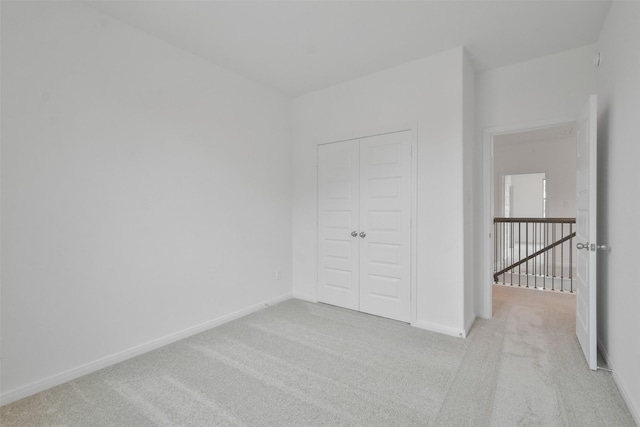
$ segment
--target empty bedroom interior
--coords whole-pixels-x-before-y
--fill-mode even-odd
[[[452,365],[494,351],[491,331],[502,322],[491,303],[492,271],[486,260],[485,218],[491,210],[485,185],[484,141],[489,131],[514,126],[528,129],[575,121],[592,93],[598,96],[598,239],[612,249],[598,258],[598,344],[603,360],[614,373],[590,371],[582,358],[575,365],[583,375],[608,375],[629,410],[628,419],[640,424],[640,341],[638,337],[640,290],[635,281],[636,243],[640,240],[637,160],[640,156],[640,2],[613,1],[499,2],[1,2],[1,164],[0,417],[22,399],[124,361],[142,369],[154,349],[183,355],[187,372],[190,358],[170,345],[184,338],[203,355],[229,364],[256,359],[255,378],[264,359],[250,352],[256,330],[275,338],[269,345],[278,359],[309,333],[306,314],[344,335],[327,344],[318,330],[305,346],[326,345],[330,352],[345,351],[343,371],[394,360],[368,327],[376,326],[406,357],[405,351],[440,352],[439,370],[407,355],[406,372],[430,373],[449,388],[438,391],[442,406],[430,423],[452,425],[458,415],[448,411],[446,393],[455,391],[472,400],[463,390],[481,372]],[[374,317],[364,327],[364,314],[318,303],[318,149],[325,144],[405,131],[411,169],[410,303],[409,324]],[[373,361],[360,360],[348,341],[370,340]],[[229,410],[219,408],[220,424],[242,424]],[[199,332],[221,343],[214,355]],[[319,351],[299,354],[323,366]],[[421,334],[428,334],[431,348],[420,347]],[[424,385],[406,378],[409,392]],[[358,423],[337,413],[332,420]],[[511,21],[492,26],[500,16]],[[479,418],[490,423],[490,410]]]

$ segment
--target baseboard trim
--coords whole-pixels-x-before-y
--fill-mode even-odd
[[[469,319],[465,325],[464,333],[463,338],[465,338],[468,336],[471,329],[474,323],[475,323],[476,317],[474,314],[473,316],[469,318]]]
[[[619,377],[618,376],[614,366],[611,362],[611,360],[605,348],[601,344],[602,340],[598,339],[598,348],[604,360],[607,365],[612,371],[612,376],[616,385],[622,396],[636,424],[640,427],[640,408],[634,407],[634,402],[630,399],[629,395]]]
[[[317,298],[313,295],[294,292],[292,296],[293,298],[305,301],[316,303],[318,302]]]
[[[461,338],[464,338],[466,333],[465,330],[442,325],[430,322],[418,321],[414,323],[413,322],[412,326],[423,329],[433,332],[441,333],[447,335]]]
[[[37,393],[115,364],[140,355],[188,337],[237,319],[270,306],[292,298],[291,293],[287,293],[253,305],[248,307],[211,320],[168,335],[88,363],[4,393],[0,394],[0,407]]]
[[[598,337],[598,341],[597,345],[598,349],[603,357],[604,360],[608,367],[611,369],[610,359],[606,350],[602,345],[602,339],[601,341]]]

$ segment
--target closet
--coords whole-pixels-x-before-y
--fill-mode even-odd
[[[411,169],[412,161],[411,130],[318,145],[318,301],[406,322],[410,322],[411,306],[411,216],[412,190]]]

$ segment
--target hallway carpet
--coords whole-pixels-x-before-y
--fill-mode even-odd
[[[291,300],[0,408],[1,426],[314,426],[635,426],[632,418],[609,373],[588,371],[574,334],[574,296],[494,286],[494,319],[477,321],[466,340],[417,329],[402,323],[326,305]]]

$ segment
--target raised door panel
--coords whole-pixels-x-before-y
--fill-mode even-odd
[[[358,165],[359,159],[358,140],[330,144],[318,146],[318,301],[355,310],[359,309],[358,239],[350,234],[359,228],[359,186]]]
[[[360,240],[360,311],[407,322],[410,321],[410,296],[411,192],[411,155],[410,132],[394,133],[360,139],[360,230],[366,234]]]

